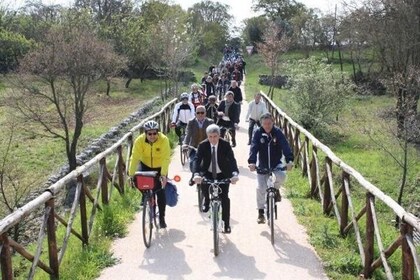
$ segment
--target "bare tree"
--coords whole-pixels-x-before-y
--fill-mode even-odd
[[[35,133],[45,136],[56,137],[64,141],[70,171],[74,170],[77,165],[76,158],[78,141],[82,133],[85,115],[89,108],[88,103],[89,95],[95,82],[112,75],[120,69],[123,60],[114,53],[111,46],[105,42],[100,41],[92,32],[86,29],[69,25],[54,28],[49,31],[40,47],[27,55],[21,63],[19,91],[14,93],[11,99],[11,105],[15,108],[22,120],[39,126]]]
[[[263,34],[262,38],[263,42],[257,44],[258,51],[262,56],[264,60],[266,65],[270,68],[271,72],[271,84],[268,92],[268,96],[273,99],[274,87],[274,78],[279,67],[279,57],[283,54],[288,50],[291,43],[291,39],[286,33],[284,29],[275,23],[271,22]]]

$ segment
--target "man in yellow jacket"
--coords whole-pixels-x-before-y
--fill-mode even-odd
[[[132,154],[130,158],[129,171],[129,176],[134,176],[136,171],[158,171],[158,178],[156,178],[154,191],[156,192],[159,211],[159,218],[160,228],[166,228],[165,216],[166,202],[165,192],[162,190],[162,186],[166,185],[171,153],[170,148],[169,140],[163,133],[159,132],[159,124],[154,121],[149,121],[144,124],[144,133],[139,136],[135,141],[133,147]]]

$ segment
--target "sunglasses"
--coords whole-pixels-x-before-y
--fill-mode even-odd
[[[196,114],[205,114],[205,112],[196,112]]]
[[[152,136],[153,134],[153,136],[159,134],[156,132],[152,132],[154,133],[147,133],[148,136]]]

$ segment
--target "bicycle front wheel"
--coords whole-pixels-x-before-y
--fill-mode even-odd
[[[268,208],[269,218],[268,216],[270,229],[271,244],[274,245],[274,217],[275,213],[274,208],[275,201],[274,200],[274,194],[272,193],[271,192],[268,196]]]
[[[199,212],[202,212],[203,200],[203,196],[201,188],[201,185],[197,184],[197,190],[198,202],[198,206]]]
[[[146,197],[144,203],[142,217],[142,224],[143,240],[146,247],[149,248],[151,244],[151,240],[153,228],[153,223],[152,225],[153,219],[152,220],[153,214],[153,209],[151,203],[151,199],[148,197]]]
[[[217,204],[212,206],[212,213],[213,231],[213,235],[214,251],[214,255],[217,256],[218,256],[219,252],[219,226],[218,228],[219,220],[219,207]]]

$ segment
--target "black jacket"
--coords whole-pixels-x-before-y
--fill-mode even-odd
[[[219,139],[217,151],[217,162],[220,169],[223,175],[223,179],[227,179],[233,176],[232,172],[239,172],[232,148],[229,143],[222,139]],[[211,145],[208,138],[199,144],[198,148],[193,164],[193,174],[198,173],[203,174],[207,173],[211,164]]]
[[[228,116],[233,123],[239,123],[240,106],[238,103],[234,102],[233,103],[229,108],[228,112]],[[217,109],[220,112],[225,112],[225,105],[226,101],[224,99],[219,105]]]
[[[231,87],[228,90],[233,92],[234,94],[234,101],[238,103],[242,102],[243,100],[242,92],[240,88],[241,87],[236,86],[235,88]]]

